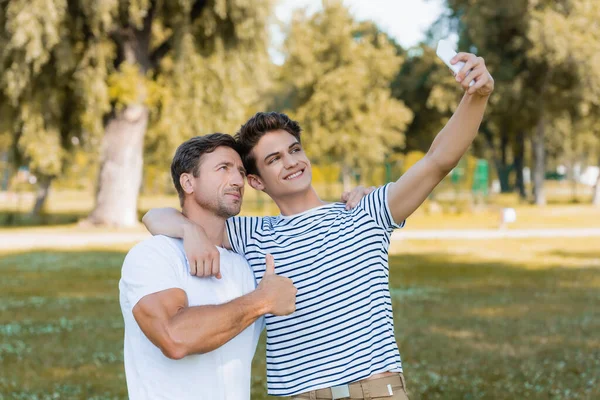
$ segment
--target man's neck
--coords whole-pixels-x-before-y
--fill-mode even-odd
[[[327,203],[321,200],[312,186],[305,192],[301,193],[297,193],[293,195],[276,199],[273,199],[279,208],[282,215],[287,216],[301,213],[325,204]]]
[[[225,219],[214,214],[214,213],[195,204],[192,206],[188,206],[184,205],[182,211],[183,215],[187,217],[190,221],[203,228],[208,238],[213,245],[221,247],[223,246],[223,240],[225,232]]]

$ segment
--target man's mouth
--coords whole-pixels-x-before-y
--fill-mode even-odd
[[[297,178],[303,175],[304,171],[304,169],[302,169],[285,177],[284,179],[287,180],[292,180]]]
[[[237,192],[229,192],[225,194],[228,195],[235,197],[237,199],[241,199],[241,194]]]

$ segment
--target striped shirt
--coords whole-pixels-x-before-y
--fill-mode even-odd
[[[388,184],[365,196],[356,208],[346,211],[343,203],[328,204],[291,216],[261,217],[232,217],[227,222],[227,229],[232,249],[247,258],[259,282],[265,271],[265,256],[269,253],[275,257],[276,274],[291,278],[298,290],[295,313],[287,316],[266,315],[267,339],[267,382],[269,395],[289,396],[309,391],[353,382],[384,371],[402,372],[400,355],[395,340],[391,299],[389,289],[388,249],[392,231],[403,226],[394,223],[387,201]]]

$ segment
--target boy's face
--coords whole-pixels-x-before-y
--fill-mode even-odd
[[[297,139],[286,130],[277,130],[266,133],[252,150],[256,163],[257,170],[260,176],[250,175],[247,180],[253,188],[263,191],[275,199],[306,191],[311,185],[312,172],[310,162]]]
[[[190,174],[185,174],[191,189],[188,193],[192,196],[195,203],[221,217],[226,218],[236,215],[240,212],[244,191],[245,170],[239,155],[235,150],[225,146],[217,147],[213,152],[202,155],[200,162],[198,177],[194,177]]]

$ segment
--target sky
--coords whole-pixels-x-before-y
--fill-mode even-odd
[[[443,10],[443,0],[343,0],[357,20],[372,20],[384,31],[386,32],[405,48],[414,46],[424,39],[425,32],[430,25],[436,20]],[[275,10],[277,18],[285,22],[289,21],[294,10],[300,8],[306,8],[311,12],[318,11],[321,7],[321,0],[279,0]],[[283,33],[274,31],[274,43],[276,47],[283,39]],[[273,50],[272,55],[276,62],[282,62],[282,57]]]

